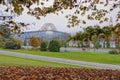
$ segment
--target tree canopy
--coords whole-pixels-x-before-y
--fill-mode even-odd
[[[31,44],[29,45],[35,48],[39,46],[40,44],[39,38],[32,36],[30,39],[29,43]]]
[[[97,25],[93,26],[89,26],[83,30],[85,31],[83,32],[76,33],[76,35],[74,36],[69,37],[67,42],[71,40],[77,41],[88,42],[92,42],[94,45],[101,40],[105,43],[106,42],[107,43],[111,42],[109,41],[115,42],[115,46],[116,48],[120,48],[119,44],[120,40],[119,37],[120,39],[120,23],[118,24],[116,24],[116,25],[112,27],[106,26],[102,28],[101,27]],[[90,46],[90,43],[89,44]],[[88,45],[87,46],[88,48]]]
[[[27,14],[34,16],[38,19],[40,19],[41,16],[46,16],[48,14],[53,13],[58,15],[59,12],[64,13],[63,10],[70,10],[74,9],[74,14],[70,14],[66,15],[66,18],[68,18],[68,27],[73,27],[80,24],[80,23],[85,24],[86,24],[86,21],[82,19],[79,16],[81,15],[82,16],[86,15],[89,21],[90,20],[98,20],[100,24],[101,23],[109,21],[110,18],[106,15],[109,14],[116,9],[119,9],[120,7],[120,1],[118,0],[53,0],[53,4],[49,6],[45,6],[44,4],[46,3],[50,3],[48,2],[52,0],[0,0],[0,4],[7,6],[7,9],[5,9],[6,12],[10,11],[17,14],[17,15],[21,15],[24,10],[24,8],[27,8],[28,10]],[[120,11],[118,11],[116,17],[116,21],[120,21]],[[34,7],[30,7],[33,6],[35,4],[38,6]],[[91,13],[87,14],[87,12],[88,12],[91,11]],[[111,7],[108,6],[111,5]],[[103,7],[103,8],[100,7],[104,6]],[[110,8],[107,8],[108,7]]]

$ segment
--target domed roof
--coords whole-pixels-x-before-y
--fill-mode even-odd
[[[56,31],[57,30],[54,24],[52,23],[45,23],[41,28],[40,30],[44,31],[47,30],[51,30]]]

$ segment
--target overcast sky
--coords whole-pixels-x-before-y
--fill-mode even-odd
[[[28,9],[25,9],[22,15],[18,17],[17,16],[13,19],[16,21],[21,22],[30,23],[30,27],[29,25],[28,28],[24,31],[31,31],[35,30],[33,31],[40,30],[41,27],[46,23],[53,23],[56,27],[58,31],[68,32],[70,33],[74,32],[78,32],[79,31],[83,29],[81,28],[91,25],[98,25],[99,23],[95,21],[88,21],[86,18],[86,17],[79,16],[81,20],[82,19],[87,21],[87,24],[85,25],[81,24],[78,26],[76,26],[72,28],[68,28],[67,25],[67,19],[65,17],[66,14],[73,14],[74,10],[70,10],[64,11],[64,14],[59,13],[61,14],[58,15],[54,14],[49,14],[45,17],[41,17],[41,18],[42,19],[38,20],[34,17],[26,14],[27,10]],[[114,10],[111,14],[111,15],[113,19],[113,23],[115,23],[114,19],[115,21],[115,17],[116,13],[120,10],[118,9]],[[46,3],[45,6],[49,6],[52,5],[53,1],[54,0],[49,0],[49,3]],[[107,25],[110,23],[108,22],[107,22],[103,24],[99,24],[102,25]],[[106,7],[109,9],[110,7],[111,6]],[[101,8],[105,8],[100,6],[99,6]],[[34,7],[35,7],[35,5],[31,6]],[[1,7],[0,9],[1,11]],[[108,16],[110,16],[109,14]]]

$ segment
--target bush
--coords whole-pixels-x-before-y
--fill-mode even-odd
[[[81,46],[81,41],[78,41],[77,45],[79,45],[76,47],[80,48]]]
[[[4,44],[2,38],[0,38],[0,47],[3,47]]]
[[[84,47],[82,47],[82,50],[85,51],[87,49]]]
[[[32,48],[37,48],[40,44],[39,38],[32,36],[30,39],[29,44],[30,42],[30,46],[34,47]]]
[[[67,42],[64,42],[63,44],[64,48],[67,48],[68,44],[67,46]]]
[[[110,48],[110,42],[107,42],[106,44],[106,48]]]
[[[108,52],[110,53],[108,54],[118,54],[117,50],[112,50]]]
[[[24,46],[27,46],[27,40],[25,39],[23,43]]]
[[[4,45],[4,48],[9,49],[20,49],[21,48],[21,44],[19,40],[15,39],[10,39],[6,41]]]
[[[43,51],[47,51],[47,42],[42,42],[40,46],[40,50]]]
[[[97,50],[98,49],[102,46],[98,43],[100,42],[96,42],[94,46]]]
[[[60,45],[59,41],[55,40],[51,40],[53,41],[50,41],[48,48],[49,51],[54,52],[59,52],[60,50]]]

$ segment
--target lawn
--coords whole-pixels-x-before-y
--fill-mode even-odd
[[[70,59],[75,60],[79,60],[93,62],[103,63],[114,64],[120,64],[120,55],[110,54],[105,53],[93,52],[42,52],[38,50],[30,50],[21,49],[17,50],[9,50],[12,51],[24,53],[32,54],[46,56],[56,57]]]
[[[20,58],[14,57],[2,55],[0,55],[0,66],[35,66],[48,67],[67,67],[78,68],[82,68],[84,67],[80,67],[71,65],[62,64],[50,62],[42,61],[35,60]]]

